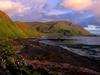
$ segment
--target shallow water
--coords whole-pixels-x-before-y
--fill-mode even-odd
[[[97,60],[100,60],[100,37],[82,37],[84,36],[80,37],[70,37],[72,36],[68,37],[70,36],[64,36],[66,37],[61,37],[60,39],[60,36],[58,40],[58,37],[53,37],[45,38],[45,41],[44,39],[41,41],[39,42],[44,43],[50,45],[60,46],[61,47],[67,50],[79,55],[88,57],[93,58]]]
[[[70,37],[69,36],[61,37],[61,39],[64,39],[64,40],[59,40],[59,39],[56,39],[53,37],[54,39],[51,39],[50,41],[56,42],[57,44],[84,44],[84,45],[100,45],[100,37],[83,37],[83,36],[80,36],[80,37],[71,37],[71,36]],[[45,42],[46,42],[46,39]],[[48,39],[48,38],[47,39]],[[50,38],[49,38],[50,39]],[[55,40],[54,40],[55,39]]]

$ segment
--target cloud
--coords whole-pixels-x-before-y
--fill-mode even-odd
[[[37,10],[41,11],[46,3],[46,0],[32,0],[32,2],[34,5],[34,9]]]
[[[15,2],[11,0],[0,0],[0,10],[5,11],[3,12],[13,13],[11,14],[16,13],[20,13],[18,14],[24,13],[31,8],[29,7],[27,7],[20,2],[18,1],[19,2]]]
[[[93,3],[93,4],[90,8],[86,9],[88,10],[95,13],[96,15],[100,17],[100,0],[94,0]]]
[[[67,12],[56,10],[54,11],[49,12],[45,15],[51,16],[55,16],[65,14]]]
[[[66,20],[76,22],[81,22],[83,23],[81,24],[85,24],[82,22],[87,22],[89,21],[89,22],[95,18],[97,19],[95,20],[99,20],[100,14],[100,8],[99,10],[100,4],[100,0],[0,0],[0,10],[4,11],[4,12],[8,13],[8,14],[12,19],[22,21],[41,21],[46,20],[44,21],[53,20]]]
[[[32,4],[33,2],[33,7],[31,8],[33,8],[35,12],[41,12],[39,13],[50,12],[48,11],[52,12],[50,11],[54,12],[52,11],[57,10],[59,12],[57,13],[62,12],[56,9],[56,8],[59,2],[59,0],[31,0],[33,1]]]
[[[65,8],[70,8],[75,10],[79,10],[84,9],[92,5],[92,0],[63,0],[61,4],[61,6],[63,6]]]
[[[78,11],[87,10],[87,11],[95,13],[97,16],[100,16],[100,7],[99,9],[100,5],[100,0],[63,0],[60,5],[67,10],[68,8],[73,10]]]
[[[72,11],[68,10],[69,11],[64,10],[60,11],[62,10],[57,10],[56,9],[49,11],[45,12],[45,15],[48,16],[57,16],[65,14],[72,13]]]

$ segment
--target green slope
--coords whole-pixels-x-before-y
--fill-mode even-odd
[[[29,23],[31,22],[25,22],[25,24],[30,25],[33,27],[35,27],[37,31],[45,34],[46,35],[56,35],[69,36],[67,35],[72,36],[83,36],[92,35],[90,33],[82,28],[78,25],[74,24],[70,22],[64,21],[57,21],[55,22],[48,22],[44,23],[40,22],[35,22],[31,23],[33,22]]]
[[[9,17],[10,16],[8,16],[4,13],[1,11],[0,12],[0,37],[20,37],[25,36],[25,35],[21,29],[14,23],[13,22]]]
[[[16,25],[23,31],[27,38],[28,37],[39,37],[43,35],[45,34],[36,30],[35,26],[29,25],[27,23],[19,22],[15,22]]]
[[[90,35],[90,33],[86,31],[77,25],[73,24],[69,22],[64,21],[50,22],[43,23],[41,22],[14,22],[10,19],[8,15],[7,15],[1,11],[0,12],[0,37],[9,37],[14,38],[21,37],[25,38],[23,37],[35,37],[39,36],[37,37],[50,35],[54,36],[52,35],[65,35],[63,36],[70,35]]]

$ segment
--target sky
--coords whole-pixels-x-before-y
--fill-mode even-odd
[[[100,0],[0,0],[0,10],[1,10],[8,14],[13,20],[18,21],[52,21],[63,20],[70,21],[81,24],[82,25],[94,24],[95,25],[100,25],[99,18],[100,20]]]

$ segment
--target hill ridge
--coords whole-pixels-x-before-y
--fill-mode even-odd
[[[55,35],[59,36],[60,35],[89,35],[91,34],[75,24],[72,23],[67,21],[63,21],[47,22],[16,22],[12,21],[8,15],[1,11],[0,12],[0,37],[12,37],[14,38],[21,37],[23,38],[28,37],[26,38],[31,37],[38,37],[42,36]]]

